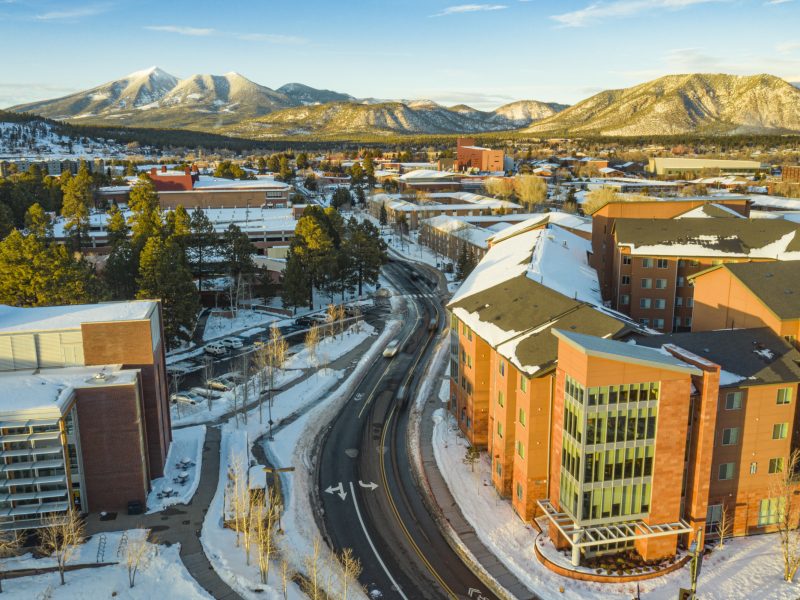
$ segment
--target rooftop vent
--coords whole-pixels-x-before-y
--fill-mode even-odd
[[[90,377],[86,381],[86,383],[97,385],[107,384],[115,379],[115,377],[104,370],[101,370]]]

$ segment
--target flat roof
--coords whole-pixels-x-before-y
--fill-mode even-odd
[[[672,356],[649,347],[638,346],[638,345],[565,330],[553,329],[552,333],[558,338],[583,351],[588,355],[613,360],[629,362],[637,364],[697,375],[702,375],[701,370]],[[651,339],[659,339],[660,336]]]
[[[55,330],[79,329],[82,323],[146,320],[156,306],[156,302],[148,300],[113,302],[94,304],[34,307],[19,307],[0,305],[0,333]]]

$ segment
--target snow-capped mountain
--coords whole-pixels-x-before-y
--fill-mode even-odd
[[[356,101],[356,99],[348,94],[333,91],[325,89],[318,89],[299,83],[288,83],[278,88],[277,91],[289,98],[297,105],[310,105],[344,101],[345,102]]]
[[[78,135],[65,131],[63,126],[57,123],[49,122],[39,118],[15,114],[0,110],[0,158],[27,157],[43,157],[82,158],[96,156],[110,156],[124,153],[125,146],[114,141]]]

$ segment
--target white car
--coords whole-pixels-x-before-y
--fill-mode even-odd
[[[394,357],[398,353],[400,345],[400,340],[396,339],[390,342],[386,347],[383,352],[383,356],[389,358]]]
[[[205,346],[204,351],[208,354],[215,356],[224,356],[227,352],[227,348],[221,344],[217,343],[210,343]]]
[[[220,343],[227,348],[235,349],[239,349],[243,348],[243,343],[241,339],[233,337],[225,338],[221,340],[220,339]]]
[[[225,392],[232,390],[236,386],[233,382],[227,379],[217,377],[219,378],[209,379],[206,383],[210,389]]]
[[[178,392],[170,395],[170,399],[172,403],[181,403],[185,404],[194,405],[199,404],[203,399],[191,392]]]

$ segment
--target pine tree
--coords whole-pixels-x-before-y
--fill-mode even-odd
[[[198,289],[202,292],[203,286],[204,265],[217,244],[217,239],[213,225],[210,220],[202,209],[199,208],[194,210],[191,216],[190,223],[191,234],[189,239],[188,248],[189,261],[194,273],[198,279]]]
[[[173,237],[182,248],[186,248],[189,242],[189,237],[191,233],[191,219],[187,211],[182,205],[178,205],[173,211],[169,211],[166,216],[164,228],[166,237]]]
[[[123,213],[119,209],[117,205],[113,204],[107,212],[107,220],[106,224],[108,244],[113,248],[120,243],[128,240],[130,230],[128,226]]]
[[[26,231],[44,243],[49,243],[53,237],[53,224],[51,218],[37,202],[27,209],[25,217],[25,225]]]
[[[351,218],[347,226],[347,237],[344,247],[344,251],[350,258],[359,296],[363,293],[363,287],[364,283],[373,284],[377,282],[381,268],[388,260],[387,250],[385,242],[381,239],[379,230],[369,221],[358,222]]]
[[[136,277],[138,269],[137,259],[130,240],[124,239],[115,243],[106,260],[102,273],[102,277],[109,294],[113,300],[128,300],[135,297],[137,290]]]
[[[145,177],[140,179],[131,190],[128,204],[132,214],[129,221],[132,232],[132,240],[134,249],[139,253],[150,238],[162,235],[162,220],[158,194],[151,180]]]
[[[13,213],[6,203],[0,202],[0,240],[4,239],[13,229],[14,227]]]
[[[224,235],[222,243],[222,252],[232,283],[231,306],[234,311],[238,308],[243,286],[255,271],[255,265],[252,257],[256,250],[246,234],[235,224],[230,224]]]
[[[88,237],[89,227],[89,210],[92,200],[91,177],[84,163],[75,177],[69,178],[63,188],[63,201],[61,213],[65,220],[65,231],[72,241],[73,249],[80,249]]]
[[[285,156],[281,156],[279,163],[279,176],[282,181],[287,182],[291,180],[293,176],[293,172],[289,165],[288,158]]]
[[[283,293],[282,296],[283,300],[286,305],[295,307],[306,305],[313,308],[311,277],[304,264],[303,253],[297,252],[297,247],[294,242],[287,256],[287,261],[282,280]]]
[[[140,256],[138,285],[139,289],[137,297],[141,299],[158,299],[162,302],[164,317],[164,330],[168,346],[175,347],[182,341],[189,341],[194,328],[199,308],[198,294],[190,271],[186,263],[185,255],[178,244],[172,239],[163,240],[160,236],[151,236],[146,242]]]
[[[309,164],[308,156],[306,152],[302,152],[297,155],[296,161],[296,165],[298,169],[304,169],[308,168]]]
[[[381,226],[386,226],[388,222],[388,215],[385,203],[382,203],[380,207],[379,221]]]
[[[280,161],[281,157],[277,154],[271,154],[267,162],[267,167],[269,172],[276,174],[280,172]]]

